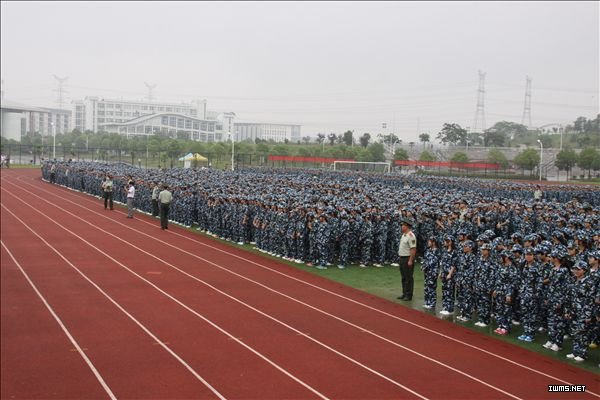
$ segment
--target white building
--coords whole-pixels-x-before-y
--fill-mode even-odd
[[[21,137],[29,133],[39,133],[43,136],[47,136],[69,132],[71,128],[72,115],[70,110],[30,106],[3,99],[0,104],[1,116],[2,137],[21,141]]]
[[[200,119],[206,119],[206,100],[200,100],[189,103],[173,103],[108,99],[90,96],[83,100],[73,101],[73,129],[77,129],[83,132],[87,130],[94,132],[98,132],[103,131],[106,126],[110,126],[117,125],[131,121],[144,116],[167,113],[170,114],[179,114]]]
[[[119,122],[105,123],[100,126],[100,131],[112,132],[127,135],[147,135],[160,134],[164,136],[176,137],[178,133],[182,133],[192,140],[207,142],[216,142],[228,140],[228,133],[226,126],[233,117],[228,116],[234,113],[224,113],[213,119],[208,118],[204,119],[194,117],[178,113],[158,113],[139,117],[123,122]]]
[[[235,141],[243,141],[250,140],[254,143],[256,139],[279,142],[285,142],[286,138],[290,142],[295,143],[301,140],[301,126],[298,125],[263,123],[253,123],[237,122],[234,124],[235,128]]]

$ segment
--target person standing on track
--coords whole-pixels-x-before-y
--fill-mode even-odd
[[[155,217],[159,216],[159,205],[158,198],[160,191],[160,187],[159,183],[155,180],[154,184],[151,197],[152,203],[152,216]]]
[[[127,193],[127,201],[128,213],[127,218],[133,219],[133,206],[135,194],[135,188],[134,181],[129,179],[128,188],[126,189]]]
[[[416,257],[417,241],[416,237],[412,231],[413,222],[406,218],[402,220],[401,227],[402,236],[400,240],[399,250],[400,266],[400,270],[402,282],[402,286],[403,294],[397,299],[408,301],[412,300],[414,285],[414,280],[413,276],[414,270],[414,262]]]
[[[56,182],[56,164],[54,163],[52,163],[52,165],[50,169],[50,183],[53,184]]]
[[[112,176],[109,174],[107,174],[104,181],[102,182],[102,186],[104,202],[104,209],[106,210],[108,206],[111,210],[115,209],[113,207],[113,185]]]
[[[164,183],[163,189],[158,195],[158,201],[160,205],[160,216],[161,230],[168,229],[168,218],[170,205],[173,197],[171,192],[168,189],[168,185]]]

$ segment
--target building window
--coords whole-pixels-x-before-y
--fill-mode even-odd
[[[192,121],[190,120],[185,120],[185,128],[187,129],[191,129],[192,127]]]
[[[167,107],[166,110],[168,112],[172,112],[172,108],[171,107]]]
[[[162,116],[161,119],[161,124],[163,125],[167,125],[169,124],[169,120],[168,116]]]
[[[199,123],[198,121],[194,121],[193,124],[193,129],[198,130],[199,130]]]
[[[145,111],[149,110],[148,109],[148,106],[144,105],[143,107],[142,105],[142,110]]]
[[[215,124],[210,123],[209,125],[208,123],[208,131],[210,132],[214,132],[215,130]]]
[[[176,125],[176,118],[174,117],[169,117],[169,126],[175,127]]]
[[[177,121],[177,127],[180,128],[184,128],[184,120],[182,118],[178,118]]]
[[[207,131],[207,124],[206,122],[202,122],[201,125],[201,130],[203,131]]]

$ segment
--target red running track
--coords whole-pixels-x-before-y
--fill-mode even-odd
[[[245,399],[332,398],[377,399],[390,398],[523,399],[556,398],[556,394],[548,393],[548,385],[567,384],[587,385],[586,393],[561,394],[566,398],[599,398],[600,380],[597,375],[302,271],[173,226],[162,232],[156,220],[140,214],[129,221],[122,210],[106,211],[95,198],[42,182],[36,170],[2,171],[2,398],[241,398]]]

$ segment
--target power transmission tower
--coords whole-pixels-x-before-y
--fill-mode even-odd
[[[473,132],[484,132],[486,124],[485,123],[484,100],[485,89],[484,88],[486,72],[478,71],[479,76],[479,80],[477,102],[476,111],[473,126]],[[479,126],[481,127],[480,131],[476,130]]]
[[[153,94],[152,92],[153,90],[156,86],[156,84],[150,84],[146,82],[144,82],[148,90],[148,101],[153,101]]]
[[[57,92],[57,98],[58,108],[62,108],[64,104],[64,96],[67,92],[64,88],[64,84],[68,79],[68,77],[61,78],[57,77],[59,76],[53,75],[56,80],[57,80],[57,85],[58,83],[57,89],[53,90]]]
[[[522,124],[529,128],[530,128],[532,124],[531,119],[531,86],[532,78],[526,75],[526,87],[524,105],[522,120]]]

